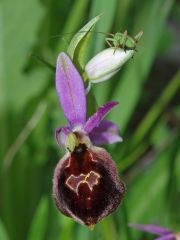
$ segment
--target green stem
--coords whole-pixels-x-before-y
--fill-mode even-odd
[[[126,205],[126,201],[124,201],[122,206],[123,218],[125,224],[123,225],[125,225],[125,229],[127,238],[127,240],[132,240],[133,239],[132,236],[130,228],[128,226],[129,222],[128,209]]]
[[[179,152],[180,140],[180,124],[177,130],[177,134],[174,140],[174,143],[171,150],[171,155],[169,163],[169,177],[167,185],[167,190],[166,194],[167,198],[167,202],[169,206],[170,217],[173,223],[174,222],[178,222],[179,218],[178,210],[177,208],[179,204],[178,193],[177,181],[176,172],[176,165],[177,157]]]

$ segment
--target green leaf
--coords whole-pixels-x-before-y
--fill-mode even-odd
[[[67,50],[68,53],[71,58],[71,59],[75,61],[75,65],[80,66],[82,66],[82,64],[85,52],[85,49],[87,45],[88,41],[89,38],[91,33],[90,32],[98,21],[99,21],[101,15],[99,15],[97,16],[91,20],[75,34],[71,41]]]
[[[73,1],[73,5],[70,9],[69,7],[69,13],[68,17],[64,23],[63,31],[62,32],[62,36],[65,34],[70,33],[74,33],[79,27],[81,23],[82,25],[83,19],[84,21],[84,16],[81,14],[84,12],[86,12],[89,2],[89,0],[83,1],[85,0],[75,0],[77,1]],[[67,44],[64,43],[61,38],[56,48],[56,51],[65,51],[66,47],[67,49]],[[64,21],[63,19],[62,21]],[[80,16],[82,17],[79,17]]]
[[[3,93],[4,99],[0,100],[4,102],[3,107],[11,107],[17,111],[23,108],[25,104],[31,98],[40,92],[43,86],[46,84],[45,77],[46,72],[38,70],[28,74],[24,72],[25,65],[28,60],[31,47],[35,44],[37,39],[36,36],[38,32],[38,28],[44,14],[44,10],[42,6],[39,1],[35,0],[29,0],[24,3],[20,0],[14,0],[14,7],[12,7],[12,0],[8,0],[6,1],[2,1],[0,8],[0,12],[3,11],[1,18],[3,24],[0,28],[0,34],[1,38],[0,43],[0,49],[1,55],[0,66],[3,84],[2,88],[0,88],[0,96],[2,91]]]
[[[73,233],[74,221],[71,220],[73,219],[68,218],[65,216],[61,214],[60,214],[58,219],[59,219],[60,224],[62,228],[60,232],[59,237],[56,239],[61,240],[73,239]]]
[[[154,140],[157,136],[160,125],[161,131],[165,131],[164,134],[168,133],[167,132],[163,127],[163,123],[168,123],[162,121],[161,119],[157,122],[158,119],[162,113],[164,109],[176,94],[179,89],[180,85],[180,72],[177,72],[173,78],[166,87],[163,91],[161,95],[150,109],[143,119],[139,124],[132,137],[126,144],[126,151],[123,158],[119,163],[119,167],[121,170],[125,170],[127,168],[137,160],[138,160],[141,155],[145,152],[149,145],[149,142],[145,141],[143,141],[148,134],[150,134],[150,138],[152,137]],[[162,143],[162,138],[161,141],[158,140],[159,143]],[[157,133],[154,135],[152,134]]]
[[[48,202],[47,198],[43,197],[42,198],[38,206],[35,214],[31,225],[30,228],[28,236],[28,240],[42,240],[44,239],[47,226],[48,220]]]
[[[145,117],[139,125],[133,136],[132,140],[132,144],[133,146],[139,143],[149,131],[150,129],[153,125],[162,112],[163,110],[175,95],[180,88],[180,71],[178,72],[177,72],[173,79],[170,82],[164,90],[161,95],[157,101],[152,107]]]
[[[0,221],[0,239],[3,240],[9,240],[9,238],[6,231],[4,226],[1,220]]]
[[[165,191],[167,187],[168,175],[169,169],[169,161],[171,160],[170,155],[170,149],[165,149],[167,150],[160,152],[159,156],[155,157],[153,165],[139,172],[138,177],[132,181],[130,186],[126,188],[128,188],[126,196],[126,203],[128,206],[129,223],[147,223],[152,224],[158,222],[160,226],[167,224],[168,218],[166,208],[166,200]],[[137,236],[132,239],[137,240],[141,238]]]
[[[109,217],[105,219],[100,223],[101,232],[103,240],[107,240],[111,239],[115,240],[119,238],[117,238],[116,228],[114,223],[112,217]],[[111,229],[111,231],[108,230]]]
[[[102,1],[93,0],[92,3],[91,11],[90,12],[90,16],[93,17],[100,13],[103,13],[101,21],[98,22],[95,28],[95,31],[100,32],[105,32],[103,33],[109,32],[111,28],[114,21],[115,13],[117,6],[118,1],[116,0],[111,0],[111,2],[108,1],[110,0],[100,0]],[[105,35],[103,34],[95,34],[93,37],[93,41],[91,41],[91,45],[93,45],[93,49],[91,50],[90,48],[91,54],[91,56],[93,56],[99,52],[104,48],[105,42]]]
[[[3,171],[5,171],[5,173],[12,163],[12,162],[15,158],[15,156],[17,153],[21,148],[27,139],[34,129],[38,124],[43,115],[44,115],[47,105],[46,103],[42,101],[42,102],[39,103],[35,111],[25,126],[17,137],[15,141],[8,150],[3,160]]]

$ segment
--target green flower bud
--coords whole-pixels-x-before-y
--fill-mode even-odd
[[[135,51],[133,50],[125,50],[118,48],[119,49],[113,48],[109,48],[104,50],[99,53],[88,62],[85,67],[85,72],[87,77],[91,82],[96,83],[107,80],[109,79],[119,71],[123,65],[124,64],[133,56]]]

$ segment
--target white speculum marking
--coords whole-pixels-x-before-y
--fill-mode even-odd
[[[66,181],[65,183],[68,187],[69,188],[73,191],[79,196],[78,191],[80,184],[87,184],[90,190],[92,191],[94,186],[99,184],[99,179],[101,176],[97,173],[93,171],[91,171],[87,174],[83,174],[81,173],[80,175],[76,176],[75,177],[72,173]]]

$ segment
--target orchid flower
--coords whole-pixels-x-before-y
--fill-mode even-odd
[[[154,239],[157,240],[180,240],[180,233],[176,234],[175,234],[170,230],[166,228],[160,227],[155,225],[151,225],[135,224],[129,224],[129,226],[143,231],[159,235],[160,236]]]
[[[82,224],[92,227],[99,221],[114,211],[120,203],[125,193],[125,187],[123,183],[120,179],[114,163],[109,154],[105,149],[96,146],[93,144],[102,144],[122,141],[122,139],[118,134],[118,127],[110,121],[103,120],[105,116],[113,107],[117,105],[117,102],[110,102],[99,108],[96,113],[86,120],[86,95],[83,80],[70,59],[65,53],[60,53],[57,60],[56,73],[56,87],[59,100],[65,116],[68,122],[68,126],[57,129],[55,135],[57,141],[59,144],[59,133],[61,138],[61,141],[67,150],[65,155],[58,163],[55,170],[53,181],[53,195],[55,199],[57,207],[62,213]]]

